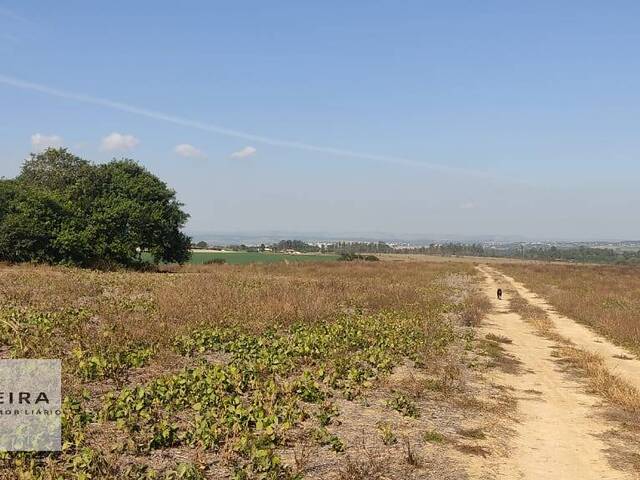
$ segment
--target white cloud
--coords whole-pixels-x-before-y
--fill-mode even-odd
[[[103,138],[101,144],[101,148],[104,150],[128,150],[133,148],[139,144],[139,139],[131,135],[114,132],[109,135]]]
[[[189,144],[179,144],[174,148],[174,152],[178,155],[182,157],[191,158],[204,158],[204,153],[197,148]]]
[[[253,155],[257,152],[257,149],[251,146],[247,146],[242,149],[231,154],[231,158],[237,159],[241,159],[249,157]]]
[[[459,208],[462,209],[473,209],[477,206],[472,202],[464,202],[466,203],[462,203]]]
[[[36,133],[31,136],[31,143],[34,148],[39,151],[45,150],[50,147],[55,148],[62,146],[63,139],[57,135],[44,135],[40,133]]]
[[[430,169],[434,171],[457,174],[479,178],[499,180],[524,186],[534,186],[534,184],[517,179],[512,179],[493,174],[489,172],[432,163],[407,158],[373,154],[336,148],[329,146],[310,144],[284,139],[263,136],[248,132],[231,129],[223,126],[205,123],[163,112],[148,109],[112,100],[69,91],[61,90],[45,85],[27,81],[6,75],[0,74],[0,83],[18,88],[41,93],[51,96],[104,107],[195,129],[269,145],[307,151],[323,153],[346,158],[360,159],[397,165]]]

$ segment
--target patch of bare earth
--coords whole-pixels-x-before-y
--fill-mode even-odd
[[[468,474],[478,469],[475,465],[487,462],[489,458],[501,456],[505,451],[504,439],[506,431],[500,419],[513,412],[513,403],[508,392],[496,386],[484,384],[480,372],[466,373],[464,381],[456,381],[454,385],[446,386],[441,383],[442,377],[428,373],[408,363],[396,369],[380,386],[356,401],[341,400],[335,401],[340,413],[326,428],[345,443],[345,452],[335,452],[328,446],[319,446],[313,439],[312,429],[299,431],[293,447],[283,452],[283,458],[308,479],[456,479],[477,478]],[[389,401],[398,395],[403,395],[415,406],[415,416],[404,415],[389,406]]]

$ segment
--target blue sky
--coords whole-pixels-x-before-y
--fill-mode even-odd
[[[57,143],[84,157],[99,162],[122,156],[136,159],[173,186],[191,214],[190,230],[215,232],[270,230],[348,232],[515,234],[541,238],[640,238],[640,224],[636,219],[639,197],[640,39],[640,2],[601,2],[420,1],[218,2],[45,2],[0,0],[0,176],[13,177],[29,152]]]

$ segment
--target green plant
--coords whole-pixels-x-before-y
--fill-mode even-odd
[[[397,438],[390,424],[386,422],[378,422],[378,428],[381,434],[383,444],[389,446],[397,443]]]
[[[316,440],[320,445],[324,446],[328,445],[336,452],[344,452],[345,446],[342,440],[336,435],[330,433],[325,427],[315,428],[313,435]]]
[[[204,480],[205,477],[201,470],[195,465],[187,462],[182,462],[184,463],[180,463],[173,469],[166,471],[163,477],[164,480]]]
[[[417,408],[414,402],[405,395],[398,392],[394,392],[392,398],[387,401],[387,405],[391,408],[401,413],[402,415],[414,418],[418,418],[420,416]]]
[[[103,352],[91,353],[81,349],[77,349],[73,351],[73,357],[76,363],[75,370],[80,377],[85,380],[95,380],[103,378],[109,378],[118,380],[131,368],[139,368],[146,364],[155,352],[155,348],[145,345],[141,345],[137,344],[126,347],[120,350],[107,350]]]
[[[339,411],[335,405],[331,402],[325,401],[320,408],[316,414],[316,418],[318,419],[321,426],[326,426],[330,424],[337,415],[339,415]]]
[[[293,387],[294,394],[306,402],[317,403],[325,399],[325,393],[323,392],[319,383],[315,381],[310,371],[304,371],[300,377],[294,382]]]
[[[445,441],[445,437],[441,434],[438,432],[434,430],[429,430],[431,431],[426,431],[423,435],[423,439],[428,442],[433,443],[442,443]]]

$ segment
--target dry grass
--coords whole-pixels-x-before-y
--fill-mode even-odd
[[[635,415],[640,426],[640,392],[610,372],[605,365],[603,359],[597,355],[583,350],[571,345],[566,345],[560,348],[560,355],[571,364],[583,372],[586,376],[590,389],[601,396],[605,398],[614,405],[620,407],[624,410]]]
[[[63,392],[79,402],[71,418],[79,422],[85,412],[92,420],[69,429],[71,446],[61,456],[43,457],[31,464],[0,456],[0,478],[16,478],[18,470],[27,478],[150,478],[151,467],[169,478],[201,478],[198,472],[206,472],[207,478],[219,478],[232,470],[243,435],[256,433],[244,430],[220,442],[218,449],[172,443],[140,451],[139,442],[153,425],[130,431],[101,414],[110,402],[104,394],[119,393],[134,386],[149,389],[154,380],[171,376],[197,364],[228,366],[231,355],[223,351],[184,352],[176,349],[176,340],[223,326],[267,342],[269,330],[287,331],[292,324],[308,326],[329,325],[341,318],[375,322],[396,321],[418,326],[418,330],[409,332],[427,340],[412,359],[395,360],[392,370],[364,382],[355,399],[325,383],[319,386],[328,396],[324,403],[312,405],[292,398],[289,408],[299,403],[307,419],[278,434],[277,452],[289,469],[312,478],[426,478],[445,478],[438,471],[458,472],[460,467],[450,468],[449,443],[435,444],[426,432],[443,432],[447,439],[461,437],[456,432],[483,417],[491,425],[504,407],[500,392],[484,395],[493,387],[481,384],[479,371],[488,365],[473,331],[489,306],[477,290],[472,264],[378,262],[345,264],[299,264],[190,266],[161,273],[111,272],[104,273],[73,269],[29,266],[0,267],[0,334],[0,357],[63,358]],[[170,428],[188,429],[194,405],[165,416],[151,404],[148,411],[170,421]],[[380,420],[386,420],[399,441],[386,443],[380,434]],[[300,379],[298,370],[290,373],[294,378],[273,377],[275,386]],[[194,472],[177,477],[181,462],[188,462]],[[381,364],[388,353],[385,349],[371,350]],[[263,461],[249,447],[243,460]],[[240,403],[251,402],[251,390],[237,396]],[[375,459],[394,458],[390,464],[369,459],[368,452],[375,452]],[[282,389],[274,399],[291,396],[291,390]],[[313,368],[313,357],[309,357],[299,368]],[[275,450],[269,450],[269,461],[276,461]],[[361,365],[353,364],[350,369],[357,375]],[[475,398],[481,394],[491,399],[488,403]]]
[[[102,343],[132,341],[145,339],[165,343],[178,333],[204,325],[242,325],[259,331],[274,324],[287,325],[293,322],[323,322],[345,312],[377,312],[387,309],[420,312],[430,309],[435,300],[442,301],[446,295],[432,281],[443,274],[473,274],[469,265],[415,264],[394,265],[382,262],[377,264],[329,264],[188,266],[171,273],[160,274],[127,272],[105,273],[61,268],[12,266],[1,271],[0,306],[6,312],[8,308],[64,313],[73,310],[86,310],[91,318],[81,335],[88,341]]]
[[[500,343],[504,343],[508,344],[513,343],[511,339],[505,336],[492,333],[489,333],[485,335],[485,339],[495,342]]]
[[[553,322],[542,308],[533,305],[517,293],[514,289],[509,289],[509,301],[512,310],[520,315],[524,319],[533,325],[540,334],[556,342],[564,344],[570,344],[569,340],[561,336],[557,333]]]
[[[587,325],[621,345],[625,346],[640,354],[640,268],[623,266],[598,266],[543,264],[522,265],[510,263],[499,265],[501,270],[524,284],[533,291],[545,297],[560,313]]]
[[[32,328],[23,328],[17,335],[8,323],[3,323],[0,328],[15,336],[13,344],[22,343],[21,357],[65,358],[76,348],[90,351],[116,349],[126,344],[151,343],[164,350],[178,335],[206,326],[239,325],[256,332],[275,325],[285,326],[295,322],[328,322],[340,314],[360,312],[376,313],[386,309],[424,314],[446,300],[446,292],[433,283],[435,279],[446,274],[468,275],[474,273],[469,265],[437,265],[411,264],[395,265],[381,262],[377,264],[286,264],[231,266],[188,266],[171,273],[99,272],[62,268],[17,266],[1,270],[0,295],[0,320],[14,324],[33,312],[44,312],[56,315],[56,335],[38,337]],[[479,314],[477,301],[469,297],[473,312],[465,313],[473,321]],[[0,359],[3,346],[0,339]]]

